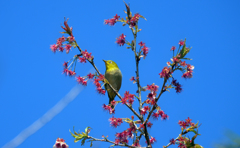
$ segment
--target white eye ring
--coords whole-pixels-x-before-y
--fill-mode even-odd
[[[111,64],[112,62],[113,61],[108,62]]]

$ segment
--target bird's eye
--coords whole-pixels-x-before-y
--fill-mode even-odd
[[[109,61],[110,65],[112,62],[113,61]]]

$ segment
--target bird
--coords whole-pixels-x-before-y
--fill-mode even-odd
[[[105,75],[104,75],[107,80],[112,87],[118,92],[120,90],[122,82],[122,74],[118,66],[114,61],[110,60],[103,60],[105,63],[106,68]],[[109,101],[109,106],[111,106],[113,110],[115,106],[111,105],[111,103],[114,99],[117,94],[112,90],[108,84],[105,84],[105,89],[108,93]]]

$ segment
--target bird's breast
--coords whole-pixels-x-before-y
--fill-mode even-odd
[[[105,77],[108,81],[113,87],[115,89],[118,91],[119,91],[121,86],[122,80],[122,74],[120,70],[119,69],[115,69],[117,70],[107,71],[106,70]]]

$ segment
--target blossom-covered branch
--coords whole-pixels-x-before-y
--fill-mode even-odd
[[[179,123],[178,123],[180,126],[182,131],[177,138],[174,139],[172,138],[169,143],[165,146],[162,147],[165,148],[166,148],[170,146],[170,145],[174,145],[177,144],[179,148],[204,148],[200,145],[195,143],[195,141],[194,141],[198,135],[201,135],[199,134],[198,133],[198,128],[201,126],[197,124],[199,123],[194,124],[196,123],[190,122],[193,120],[188,117],[188,118],[184,120],[186,121],[179,121]],[[191,140],[185,136],[183,136],[190,132],[193,132],[195,134],[192,138]]]
[[[182,78],[189,79],[193,77],[193,72],[194,66],[186,63],[186,60],[191,60],[191,59],[184,57],[189,53],[191,49],[190,47],[186,47],[186,40],[180,40],[178,50],[175,54],[176,47],[172,46],[170,50],[174,53],[171,62],[167,62],[167,66],[165,66],[159,74],[163,81],[162,86],[159,90],[159,86],[154,83],[143,86],[140,83],[139,65],[141,60],[146,59],[149,53],[149,49],[143,41],[141,41],[137,44],[137,36],[140,31],[138,24],[140,18],[146,19],[138,13],[133,15],[129,6],[125,2],[126,9],[125,13],[127,14],[126,19],[122,18],[117,14],[110,19],[104,21],[106,25],[112,26],[119,22],[123,23],[123,26],[129,26],[133,35],[133,39],[131,42],[127,41],[126,37],[123,33],[117,38],[116,43],[121,46],[127,45],[126,49],[130,49],[133,51],[136,65],[136,77],[132,77],[130,80],[137,84],[137,96],[126,91],[122,97],[115,88],[108,81],[103,74],[100,73],[94,62],[94,56],[86,50],[82,50],[75,39],[72,31],[72,27],[69,26],[66,19],[62,27],[65,31],[64,33],[70,35],[67,37],[62,36],[57,41],[57,43],[50,46],[51,50],[55,53],[56,51],[63,52],[65,49],[68,54],[73,46],[79,50],[80,54],[76,55],[71,59],[63,64],[64,69],[63,73],[68,76],[75,76],[76,74],[75,70],[77,62],[84,63],[88,62],[93,66],[96,71],[94,74],[90,73],[86,76],[76,76],[76,81],[80,84],[86,86],[88,81],[91,80],[97,88],[97,92],[104,95],[106,91],[103,87],[104,85],[108,85],[118,97],[120,101],[113,100],[107,105],[103,104],[103,109],[108,111],[111,115],[115,113],[115,107],[120,103],[126,105],[138,119],[134,121],[134,115],[129,118],[117,118],[113,116],[109,119],[110,125],[115,128],[126,122],[130,127],[114,136],[116,136],[115,141],[108,140],[107,137],[102,137],[105,139],[99,139],[89,136],[90,128],[85,129],[85,132],[79,133],[75,132],[70,134],[75,138],[75,142],[80,141],[84,144],[86,140],[91,140],[88,142],[99,141],[109,142],[115,145],[112,146],[140,147],[139,141],[144,136],[146,140],[147,147],[150,148],[157,140],[149,134],[148,129],[152,127],[153,123],[149,122],[150,118],[157,119],[161,118],[163,120],[169,119],[169,117],[162,109],[159,105],[158,102],[163,93],[171,89],[175,89],[176,93],[181,93],[183,89],[181,84],[172,76],[176,71],[180,71],[183,73]],[[192,144],[193,146],[195,137],[192,141],[186,138],[182,139],[183,135],[191,131],[195,133],[194,129],[199,128],[190,121],[189,117],[186,121],[178,123],[182,128],[182,132],[177,139],[172,139],[171,143],[177,142],[181,148],[186,145]],[[139,104],[138,110],[134,110],[132,106],[136,97]],[[147,91],[148,93],[146,99],[142,97],[142,91]],[[133,138],[133,143],[129,145],[129,139]],[[139,45],[139,50],[137,50],[137,45]],[[168,145],[164,147],[169,147],[169,143]],[[187,130],[186,127],[190,127]]]

